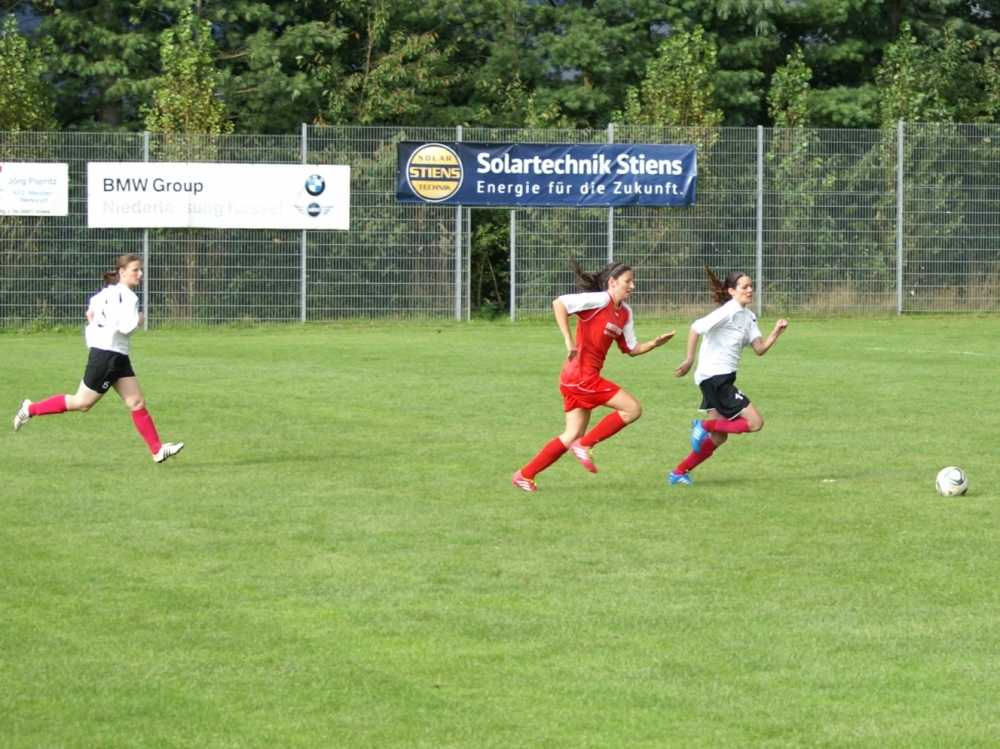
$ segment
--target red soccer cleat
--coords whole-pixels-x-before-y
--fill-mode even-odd
[[[597,468],[592,459],[590,448],[586,447],[581,444],[579,438],[570,445],[570,450],[584,468],[593,473],[597,473]]]
[[[536,483],[533,480],[522,477],[520,469],[512,476],[512,484],[516,487],[528,492],[532,492],[537,491]]]

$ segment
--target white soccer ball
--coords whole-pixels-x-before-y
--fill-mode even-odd
[[[952,466],[942,469],[938,474],[936,480],[936,487],[938,492],[943,496],[948,497],[959,496],[965,494],[968,488],[968,479],[966,473],[960,468]]]

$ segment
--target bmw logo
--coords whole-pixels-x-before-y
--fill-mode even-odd
[[[310,203],[307,208],[308,215],[312,217],[316,217],[320,215],[321,211],[321,207],[316,203]]]
[[[309,195],[314,196],[318,196],[324,192],[325,188],[325,181],[321,175],[313,174],[306,179],[305,188]]]

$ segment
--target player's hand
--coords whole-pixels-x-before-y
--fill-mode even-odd
[[[566,361],[572,361],[577,357],[578,351],[575,345],[569,349]]]
[[[138,323],[140,326],[144,324],[145,318],[145,314],[144,312],[140,312],[138,316]]]
[[[661,346],[670,340],[675,335],[676,331],[671,331],[671,332],[663,334],[657,337],[654,342],[654,347],[658,347]]]
[[[785,331],[788,325],[788,319],[782,318],[777,321],[773,333],[776,337]]]
[[[680,378],[685,376],[690,370],[693,364],[693,360],[687,359],[676,368],[675,373],[675,377]]]

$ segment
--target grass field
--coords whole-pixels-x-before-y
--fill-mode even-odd
[[[695,473],[696,487],[669,487],[664,476],[685,454],[699,396],[692,379],[674,379],[688,321],[638,321],[640,341],[676,327],[679,339],[635,360],[612,352],[605,372],[644,403],[642,419],[593,451],[600,473],[591,476],[568,456],[539,476],[535,495],[513,489],[509,476],[563,428],[556,382],[564,348],[554,323],[393,324],[138,333],[132,357],[162,438],[187,443],[180,457],[156,466],[113,393],[89,413],[35,418],[15,435],[9,423],[21,400],[74,390],[87,360],[80,334],[0,335],[3,424],[0,429],[0,744],[4,749],[100,747],[408,747],[995,747],[1000,745],[1000,426],[997,419],[1000,318],[918,318],[796,322],[763,359],[746,352],[739,381],[768,422],[760,434],[735,436]],[[955,463],[967,470],[972,488],[966,497],[943,499],[933,491],[936,470]]]

